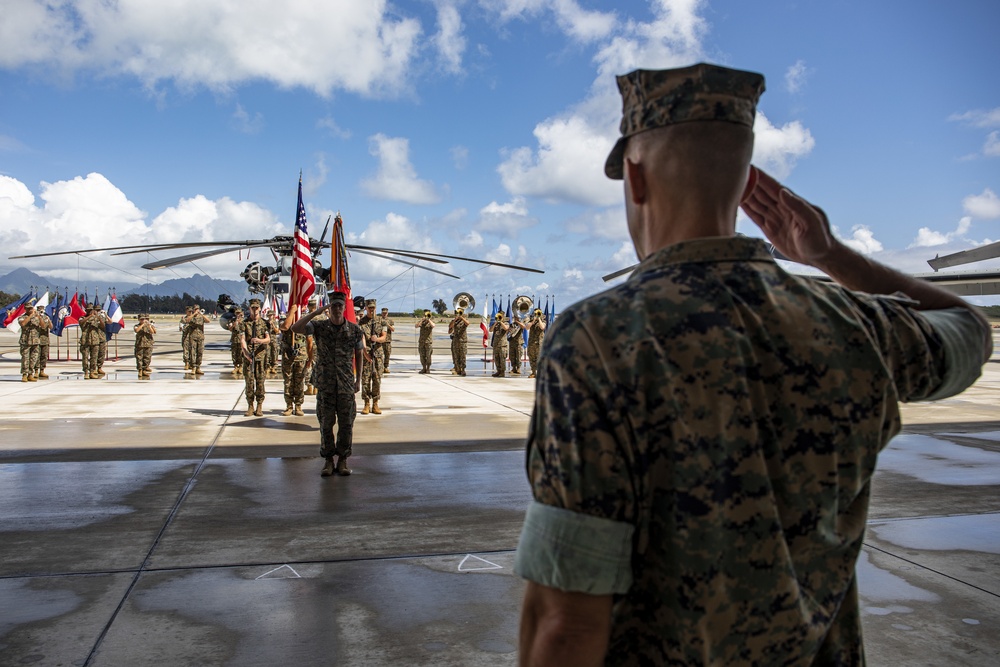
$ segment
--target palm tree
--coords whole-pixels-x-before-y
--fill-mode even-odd
[[[446,311],[448,307],[447,303],[442,299],[439,298],[432,301],[432,306],[435,311],[438,315],[443,315]]]

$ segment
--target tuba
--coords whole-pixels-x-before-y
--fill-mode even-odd
[[[471,294],[464,292],[460,292],[453,297],[453,308],[456,309],[461,308],[467,311],[474,310],[475,304],[475,299]]]
[[[533,303],[532,298],[522,295],[517,297],[513,303],[513,308],[516,312],[519,318],[523,320],[530,314]]]

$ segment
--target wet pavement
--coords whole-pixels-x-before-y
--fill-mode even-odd
[[[420,376],[411,333],[398,327],[390,374],[383,378],[382,415],[358,415],[351,477],[321,478],[313,397],[306,397],[306,417],[282,417],[281,377],[269,381],[264,417],[244,418],[243,381],[228,373],[227,333],[210,331],[204,377],[185,376],[175,335],[158,336],[152,380],[139,380],[129,356],[105,365],[106,379],[84,381],[77,362],[49,362],[50,380],[22,384],[8,331],[0,336],[0,665],[516,665],[517,623],[523,584],[510,570],[528,494],[522,454],[534,384],[528,377],[493,379],[479,349],[470,349],[469,377],[451,376],[446,340],[438,341],[433,374]],[[905,431],[884,453],[875,483],[866,545],[858,568],[868,658],[871,665],[1000,665],[1000,359],[997,355],[978,384],[961,396],[929,405],[904,407]]]

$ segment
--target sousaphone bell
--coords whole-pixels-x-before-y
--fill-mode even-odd
[[[468,312],[475,309],[475,299],[471,294],[464,292],[460,292],[453,297],[453,309],[461,308]]]

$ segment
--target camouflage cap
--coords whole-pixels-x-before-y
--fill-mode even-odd
[[[637,70],[616,78],[623,102],[623,115],[620,126],[622,136],[617,142],[606,160],[605,173],[609,178],[619,180],[623,178],[623,161],[625,148],[628,138],[641,132],[674,124],[695,121],[723,121],[753,127],[757,101],[766,88],[762,74],[701,63],[690,67],[662,70]]]
[[[337,302],[341,303],[346,304],[347,298],[346,292],[335,291],[329,295],[330,302],[332,303]]]
[[[375,307],[377,304],[375,299],[368,299],[365,305],[370,308]]]
[[[35,299],[28,299],[24,304],[25,309],[26,308],[34,308],[36,303]]]
[[[255,306],[259,307],[263,304],[259,298],[251,298],[248,303],[249,307],[253,307]]]

